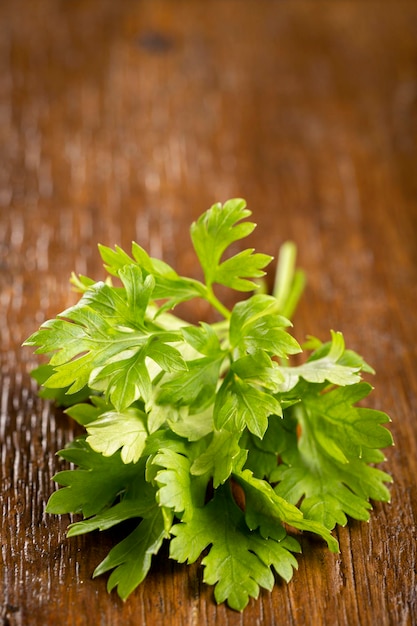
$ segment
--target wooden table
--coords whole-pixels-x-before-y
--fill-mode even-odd
[[[2,509],[1,614],[3,626],[86,625],[296,625],[403,626],[417,623],[416,565],[417,463],[417,352],[417,3],[407,2],[278,2],[261,0],[183,1],[4,0],[0,5],[0,252],[1,412],[0,421]],[[394,476],[391,505],[375,504],[370,524],[355,522],[335,531],[342,552],[332,556],[321,543],[304,540],[298,571],[289,585],[278,583],[272,594],[263,591],[242,615],[214,603],[212,589],[203,584],[200,564],[179,566],[165,553],[155,558],[151,574],[125,604],[105,591],[106,577],[91,581],[91,573],[111,544],[111,538],[99,534],[65,539],[68,518],[44,515],[45,502],[54,488],[50,478],[61,466],[54,453],[74,437],[75,427],[63,413],[38,397],[28,372],[38,363],[31,350],[20,343],[42,323],[75,301],[67,280],[72,270],[98,278],[104,277],[96,243],[129,247],[132,239],[175,266],[180,273],[198,275],[188,241],[188,224],[214,202],[236,196],[245,197],[258,225],[251,244],[272,255],[285,238],[296,241],[309,284],[294,321],[299,341],[310,333],[327,340],[330,327],[343,332],[350,347],[360,352],[377,369],[370,405],[390,413],[396,446],[386,451],[384,469]],[[208,313],[203,307],[188,311],[192,322]]]

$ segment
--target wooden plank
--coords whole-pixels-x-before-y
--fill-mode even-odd
[[[417,237],[416,117],[417,85],[415,73],[417,6],[408,2],[259,2],[125,1],[6,0],[0,4],[0,166],[1,492],[1,615],[4,626],[58,624],[146,625],[333,624],[397,626],[417,623],[416,592],[416,375]],[[71,270],[102,278],[96,243],[128,247],[133,239],[186,274],[199,275],[187,242],[189,223],[213,202],[235,196],[245,196],[259,226],[252,238],[253,246],[272,255],[287,237],[295,240],[310,282],[294,322],[299,341],[309,332],[326,340],[330,328],[343,331],[348,343],[377,368],[371,405],[391,414],[396,447],[389,450],[384,468],[394,476],[391,505],[376,504],[369,524],[354,522],[335,531],[341,545],[340,555],[331,555],[322,544],[303,537],[298,571],[289,585],[278,582],[272,594],[262,592],[241,615],[214,603],[212,589],[203,584],[200,565],[181,566],[169,560],[166,551],[155,558],[151,574],[126,603],[106,593],[104,577],[91,581],[91,574],[114,540],[111,534],[65,539],[68,517],[45,516],[44,506],[53,488],[51,477],[61,466],[54,453],[75,437],[76,428],[62,412],[38,398],[28,373],[38,360],[20,343],[44,321],[75,301],[67,282]],[[204,304],[185,310],[192,322],[209,314]]]

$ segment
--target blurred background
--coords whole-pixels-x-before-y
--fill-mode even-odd
[[[1,241],[8,275],[24,259],[27,272],[20,286],[13,282],[13,288],[27,294],[36,275],[39,282],[58,280],[57,284],[45,284],[36,320],[57,310],[48,300],[67,287],[64,280],[71,270],[90,274],[97,269],[96,242],[129,248],[132,238],[182,271],[197,271],[188,244],[188,223],[214,202],[238,195],[246,198],[259,227],[251,243],[272,255],[286,237],[296,240],[318,298],[326,298],[329,288],[346,294],[345,256],[350,245],[349,273],[364,272],[376,256],[391,247],[397,230],[381,235],[384,220],[406,220],[396,212],[398,205],[415,204],[416,180],[411,174],[414,162],[417,125],[415,69],[416,11],[402,11],[391,3],[242,2],[238,0],[210,2],[187,1],[5,0],[1,7],[0,91],[1,157],[0,179]],[[340,253],[330,263],[336,271],[338,285],[328,285],[326,247],[330,240]],[[378,234],[366,247],[352,240],[369,228]],[[409,216],[404,228],[416,228],[415,219]],[[332,293],[332,305],[337,305],[337,293]],[[384,190],[395,178],[397,185]],[[54,277],[49,273],[53,257]]]

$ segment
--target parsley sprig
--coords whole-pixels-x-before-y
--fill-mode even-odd
[[[289,582],[298,563],[294,555],[301,550],[293,530],[314,533],[323,539],[333,553],[339,546],[331,531],[338,524],[345,525],[348,516],[358,520],[369,520],[370,500],[388,501],[390,476],[374,466],[384,460],[381,449],[392,444],[385,413],[357,405],[372,391],[361,375],[373,371],[357,353],[346,349],[342,333],[332,331],[325,344],[311,336],[302,348],[290,333],[291,317],[304,286],[304,273],[295,268],[296,249],[292,242],[282,245],[273,295],[266,295],[259,286],[271,257],[249,248],[232,255],[226,253],[255,229],[244,200],[236,199],[214,205],[191,225],[191,239],[205,278],[201,281],[180,276],[167,263],[151,257],[135,242],[129,255],[119,247],[98,246],[109,278],[98,283],[88,277],[72,275],[71,282],[80,295],[79,302],[44,324],[25,343],[50,360],[33,372],[45,396],[66,407],[69,415],[85,428],[85,433],[58,454],[78,468],[59,472],[54,478],[62,488],[53,493],[46,508],[50,514],[79,513],[83,518],[69,526],[68,536],[108,529],[130,519],[136,524],[134,530],[113,547],[94,573],[94,577],[109,571],[108,590],[115,588],[124,600],[142,582],[164,540],[170,541],[170,557],[180,562],[195,562],[203,552],[204,581],[213,585],[216,602],[226,601],[232,609],[242,610],[261,587],[272,590],[276,574]],[[175,306],[195,298],[205,299],[222,319],[213,323],[189,324],[172,313]],[[217,285],[252,294],[229,310],[216,294]],[[291,356],[304,352],[304,356],[292,364]]]

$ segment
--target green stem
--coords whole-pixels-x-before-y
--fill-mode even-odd
[[[231,312],[224,306],[216,296],[210,284],[206,285],[206,299],[225,319],[229,320],[231,316]]]
[[[279,309],[282,315],[291,319],[305,286],[305,275],[303,271],[295,268],[297,249],[295,244],[290,241],[286,241],[280,248],[276,273],[273,291],[273,295],[277,300]]]

